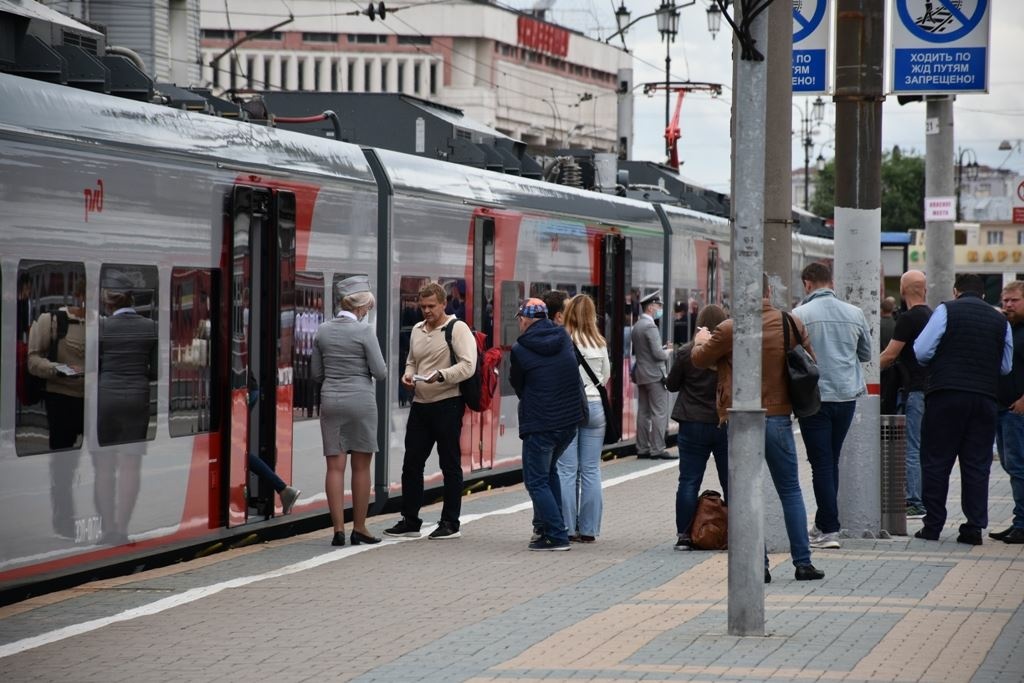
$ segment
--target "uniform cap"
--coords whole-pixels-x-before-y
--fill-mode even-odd
[[[124,271],[113,268],[108,268],[103,271],[101,279],[101,288],[114,290],[129,291],[136,289],[140,289],[146,286],[140,273],[136,272]]]
[[[548,309],[545,303],[541,300],[537,298],[528,298],[523,301],[520,306],[516,317],[542,319],[547,318]]]
[[[336,286],[337,295],[341,298],[354,294],[371,291],[368,276],[364,275],[353,275],[338,282]]]
[[[660,304],[662,303],[660,295],[661,293],[659,289],[641,298],[640,301],[641,306],[646,306],[652,304]]]

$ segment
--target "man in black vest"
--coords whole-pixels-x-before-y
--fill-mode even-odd
[[[937,541],[946,519],[946,501],[953,462],[959,457],[962,482],[961,506],[968,522],[960,526],[957,542],[973,545],[982,544],[981,531],[988,525],[987,512],[989,478],[997,419],[997,392],[1000,375],[1008,374],[1012,366],[1013,342],[1010,327],[1005,317],[982,299],[984,286],[980,276],[965,274],[957,277],[954,287],[954,300],[940,304],[914,343],[914,349],[918,362],[929,367],[929,381],[926,393],[921,446],[922,496],[926,512],[922,527],[914,537]]]

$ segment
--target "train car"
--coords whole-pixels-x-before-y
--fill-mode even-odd
[[[594,296],[613,360],[611,417],[623,425],[624,445],[633,438],[635,400],[629,379],[629,334],[642,295],[661,288],[675,300],[722,301],[728,285],[728,223],[696,212],[666,207],[92,93],[0,74],[0,302],[0,590],[218,539],[280,523],[281,507],[271,487],[248,470],[247,457],[255,454],[303,492],[292,520],[326,513],[318,388],[309,375],[313,335],[321,321],[335,315],[334,283],[353,274],[369,275],[378,304],[372,318],[390,373],[377,387],[380,451],[374,466],[374,505],[400,495],[402,447],[410,398],[399,383],[411,328],[419,319],[417,292],[426,281],[439,281],[448,293],[448,311],[469,322],[503,353],[499,394],[488,411],[464,415],[462,464],[468,482],[520,468],[516,397],[507,382],[508,352],[518,333],[514,317],[518,301],[553,288]],[[100,330],[111,313],[105,293],[111,283],[130,283],[138,313],[156,323],[157,351],[149,382],[148,423],[135,438],[112,437],[101,427],[111,419],[105,397],[118,390],[117,379],[100,372]],[[59,343],[77,345],[83,366],[44,384],[30,370],[30,338],[38,358]],[[71,311],[74,325],[41,327],[63,308]],[[441,485],[436,460],[427,470],[428,488]]]

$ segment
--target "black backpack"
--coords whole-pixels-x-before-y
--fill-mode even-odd
[[[477,351],[474,373],[469,377],[459,383],[460,391],[467,407],[471,410],[477,412],[487,409],[488,405],[484,405],[483,396],[483,371],[484,361],[482,347],[486,336],[470,327],[470,331],[473,335],[476,343]],[[445,327],[445,339],[450,351],[450,361],[453,366],[458,362],[452,342],[453,327],[460,322],[466,323],[457,319]],[[489,405],[489,395],[486,401]]]

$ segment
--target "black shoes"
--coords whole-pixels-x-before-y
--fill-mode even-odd
[[[694,550],[692,540],[688,538],[679,538],[674,545],[674,549],[678,551],[689,551]]]
[[[825,574],[823,571],[816,569],[811,563],[806,565],[798,565],[795,570],[795,580],[800,581],[819,580],[824,578]]]
[[[650,459],[663,460],[674,460],[678,459],[678,455],[671,453],[667,451],[653,452],[646,456],[641,456],[639,454],[637,458],[646,457]]]
[[[1013,526],[998,532],[989,532],[988,536],[993,539],[1002,541],[1014,530]]]
[[[764,570],[764,583],[766,584],[770,584],[772,580],[772,578],[769,569],[766,567]]]
[[[438,540],[455,539],[461,537],[460,529],[453,524],[442,519],[438,524],[437,528],[428,536],[428,540]]]
[[[331,545],[334,546],[345,546],[346,542],[345,533],[342,529],[342,531],[335,531],[334,534]]]
[[[956,540],[959,543],[971,545],[981,545],[982,541],[981,530],[973,527],[969,527],[965,525],[960,525],[959,534]]]
[[[350,537],[350,542],[352,546],[355,546],[363,544],[375,544],[380,543],[382,539],[371,535],[365,535],[357,531],[353,530]]]
[[[417,538],[421,536],[420,532],[421,522],[417,521],[413,522],[403,517],[392,527],[385,530],[383,535],[394,537],[408,537]]]
[[[1013,527],[1008,531],[1010,532],[1000,539],[1005,543],[1010,544],[1024,544],[1024,528]]]
[[[923,528],[914,533],[914,537],[920,539],[932,541],[939,541],[939,534],[931,531],[925,528]]]

